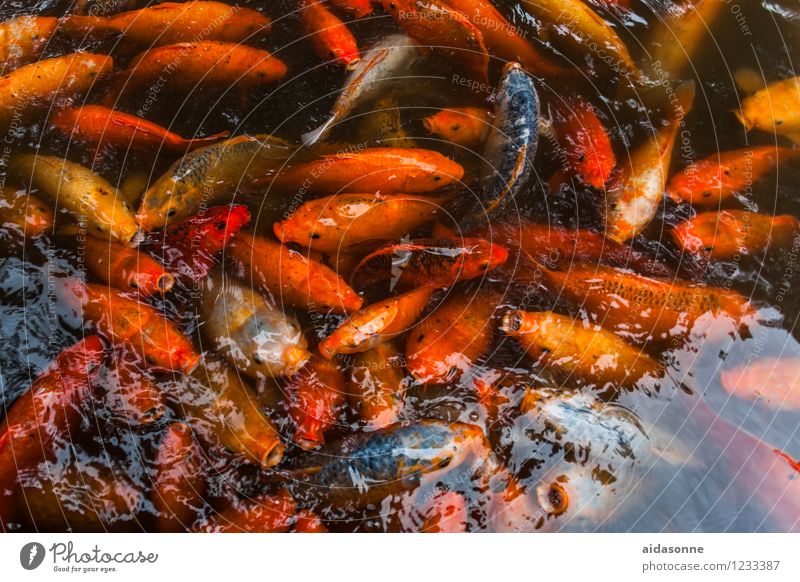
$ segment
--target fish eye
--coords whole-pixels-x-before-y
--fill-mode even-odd
[[[435,176],[434,176],[433,180],[435,181],[439,181],[441,180],[441,176],[437,175]]]
[[[254,361],[257,365],[262,365],[266,363],[266,359],[258,352],[257,352],[252,355],[253,362]]]
[[[564,513],[569,508],[569,499],[568,494],[562,485],[556,482],[552,482],[548,484],[540,484],[537,488],[536,492],[537,500],[544,511],[553,516],[558,516]]]
[[[170,217],[174,216],[177,212],[178,211],[174,208],[170,208],[167,212],[167,216]]]

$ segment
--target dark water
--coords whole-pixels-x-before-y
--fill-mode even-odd
[[[585,445],[571,451],[541,435],[547,432],[531,415],[520,415],[517,407],[526,387],[558,387],[566,395],[572,388],[536,369],[511,342],[497,341],[486,366],[510,371],[500,418],[492,420],[473,393],[461,386],[410,390],[404,415],[409,420],[434,417],[473,423],[485,427],[499,459],[530,490],[554,475],[567,474],[583,495],[560,518],[541,521],[527,513],[523,502],[498,510],[496,493],[479,489],[454,467],[412,495],[398,496],[358,511],[349,504],[331,504],[310,494],[297,496],[299,504],[320,514],[330,529],[368,531],[414,529],[419,525],[418,504],[438,489],[456,489],[468,499],[470,530],[749,531],[798,529],[784,515],[798,515],[800,497],[785,498],[776,506],[759,455],[776,448],[796,459],[800,456],[800,413],[729,396],[721,387],[720,372],[765,357],[800,358],[796,329],[800,300],[794,290],[800,279],[787,265],[792,256],[771,256],[712,266],[702,277],[711,284],[728,286],[753,300],[760,309],[742,328],[723,318],[710,324],[712,332],[694,335],[670,350],[652,350],[669,368],[670,382],[622,394],[615,405],[635,412],[647,440],[632,456],[608,450],[607,433],[569,433]],[[23,528],[64,529],[63,512],[74,529],[153,530],[155,509],[149,499],[158,441],[167,421],[181,417],[175,408],[158,424],[137,431],[113,418],[99,401],[78,439],[64,444],[50,481],[39,484],[47,511]],[[290,1],[271,3],[241,2],[273,17],[272,33],[259,43],[285,61],[291,72],[280,85],[242,95],[235,89],[163,93],[148,112],[147,118],[183,135],[204,135],[225,130],[238,134],[270,133],[293,141],[325,120],[345,75],[337,68],[320,65],[301,33]],[[740,99],[732,73],[743,66],[757,70],[769,81],[796,75],[792,61],[799,56],[800,28],[788,2],[753,2],[730,2],[693,65],[699,92],[685,126],[691,130],[676,146],[672,171],[713,152],[776,143],[773,135],[745,132],[731,113]],[[4,407],[9,407],[59,351],[82,336],[81,323],[52,295],[52,277],[77,273],[78,255],[69,238],[55,234],[24,243],[9,229],[0,229],[0,375]],[[475,157],[433,139],[424,131],[420,119],[439,107],[477,105],[483,97],[468,93],[450,82],[457,70],[448,60],[432,58],[396,92],[405,129],[420,145],[457,157],[470,170]],[[520,200],[522,215],[567,226],[598,227],[597,194],[576,188],[545,199],[542,187],[558,165],[543,140],[532,181]],[[657,113],[623,97],[613,82],[581,83],[579,92],[598,107],[612,135],[619,157],[650,129]],[[205,457],[211,482],[202,514],[273,488],[275,483],[224,450],[211,448]],[[800,167],[786,164],[755,186],[750,201],[761,213],[800,215]],[[39,151],[91,165],[89,154],[48,130],[45,118],[14,136],[13,151]],[[634,15],[620,16],[612,10],[601,12],[619,29],[638,59],[650,24],[668,12],[671,2],[633,2]],[[665,229],[680,213],[669,206],[635,244],[675,265],[680,257]],[[267,233],[290,199],[270,193],[262,200],[245,199],[253,212],[256,232]],[[396,29],[390,17],[378,9],[373,17],[351,24],[362,48]],[[0,20],[21,14],[64,14],[68,3],[44,0],[36,3],[0,1]],[[144,166],[123,153],[94,169],[115,184]],[[197,330],[192,311],[178,292],[159,304],[191,334]],[[574,81],[538,83],[543,103],[555,102],[576,89]],[[497,5],[514,24],[534,36],[534,25],[512,1]],[[367,116],[361,111],[336,132],[337,143],[353,140]],[[357,431],[353,412],[345,409],[331,437]],[[78,47],[100,52],[113,51],[120,67],[130,57],[111,42]],[[162,156],[147,172],[155,180],[173,160]],[[292,426],[278,409],[273,421],[289,438]],[[47,55],[63,54],[76,43],[53,43]],[[521,291],[509,285],[505,299],[511,307]],[[551,308],[550,299],[536,296],[532,307]],[[613,479],[598,479],[598,467],[615,474]],[[137,111],[137,96],[124,103],[128,111]],[[289,444],[287,458],[301,454]],[[145,3],[117,3],[127,8]],[[111,480],[114,493],[104,489]]]

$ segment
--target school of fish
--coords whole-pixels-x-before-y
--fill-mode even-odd
[[[589,531],[637,509],[658,487],[639,487],[626,505],[620,500],[656,471],[698,465],[736,483],[771,531],[800,531],[800,443],[771,443],[718,414],[674,354],[686,346],[727,344],[750,336],[779,306],[747,291],[719,273],[792,269],[800,244],[800,220],[783,204],[758,204],[752,192],[800,169],[800,77],[737,69],[731,109],[713,112],[727,128],[712,151],[691,136],[709,131],[700,121],[707,90],[696,67],[729,13],[725,0],[681,0],[655,16],[641,0],[294,0],[280,4],[192,0],[181,2],[78,2],[39,14],[0,11],[0,131],[5,132],[0,165],[0,239],[2,261],[25,261],[40,268],[55,315],[49,362],[33,363],[0,413],[0,531],[333,532]],[[719,394],[768,410],[800,411],[800,352],[762,356],[718,371]],[[648,402],[681,400],[710,443],[735,442],[744,454],[712,466],[647,420]],[[2,334],[5,345],[28,341]]]

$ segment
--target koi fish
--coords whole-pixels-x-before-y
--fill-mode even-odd
[[[204,496],[207,486],[204,470],[204,461],[203,452],[193,437],[191,427],[183,422],[174,422],[167,427],[159,445],[156,460],[156,474],[153,480],[153,490],[152,499],[157,515],[157,529],[161,532],[180,532],[189,530],[198,517],[199,512],[205,505]]]
[[[501,328],[506,335],[517,339],[530,357],[546,367],[557,369],[568,376],[587,384],[594,384],[600,387],[611,385],[615,388],[632,386],[646,376],[657,378],[663,375],[663,367],[646,354],[632,347],[611,332],[552,312],[513,311],[505,315]]]
[[[459,281],[464,281],[483,276],[490,271],[505,263],[508,257],[508,252],[504,247],[481,239],[471,238],[459,239],[417,239],[407,243],[393,244],[383,247],[364,257],[354,270],[350,282],[356,288],[360,289],[380,281],[391,279],[394,285],[411,286],[450,287]]]
[[[129,64],[127,69],[118,73],[103,102],[107,107],[113,107],[123,95],[132,94],[157,82],[164,83],[169,87],[193,88],[210,86],[228,88],[234,86],[244,89],[273,83],[283,78],[287,72],[287,67],[282,61],[268,52],[241,44],[212,41],[197,41],[152,48],[136,56]]]
[[[675,140],[684,118],[691,111],[695,92],[694,82],[689,81],[676,89],[677,102],[675,115],[667,124],[650,137],[632,153],[629,166],[625,166],[621,174],[608,189],[606,195],[607,207],[605,219],[607,237],[622,244],[644,231],[655,215],[664,194]]]
[[[426,130],[433,135],[454,144],[471,150],[479,147],[483,142],[492,126],[492,114],[486,109],[475,107],[465,107],[444,109],[423,119],[423,124]]]
[[[422,313],[433,292],[430,287],[423,287],[370,305],[352,315],[318,345],[320,354],[330,360],[338,354],[348,354],[366,351],[393,337],[408,331]]]
[[[79,223],[87,224],[91,235],[134,246],[141,242],[142,235],[131,211],[117,189],[104,179],[87,168],[64,159],[55,157],[35,154],[16,154],[11,157],[8,163],[9,172],[19,179],[29,184],[55,203],[64,207],[74,216]]]
[[[488,0],[447,0],[446,4],[451,8],[458,11],[468,18],[482,34],[485,45],[489,54],[503,61],[518,62],[531,74],[549,76],[570,74],[568,70],[541,55],[497,9]]]
[[[378,431],[356,435],[330,445],[330,452],[316,452],[302,460],[302,466],[288,470],[293,487],[313,490],[314,494],[339,502],[351,502],[361,505],[379,502],[387,496],[415,489],[428,475],[432,476],[446,467],[466,467],[484,464],[490,448],[482,429],[474,425],[457,422],[444,422],[424,420],[411,426],[394,425]]]
[[[357,134],[359,141],[376,146],[402,148],[417,148],[416,142],[404,128],[397,102],[392,96],[385,96],[375,101],[370,111],[364,114],[363,121],[359,124]]]
[[[612,331],[626,335],[627,339],[638,344],[653,339],[658,340],[672,337],[690,331],[696,320],[706,313],[716,315],[725,313],[737,319],[750,311],[749,301],[743,296],[730,290],[693,284],[679,280],[662,280],[642,276],[601,265],[585,265],[575,264],[567,271],[553,271],[539,267],[552,292],[561,294],[572,303],[585,309],[593,321]]]
[[[538,142],[539,98],[532,81],[518,63],[510,63],[505,66],[495,99],[494,111],[495,121],[484,144],[482,155],[483,161],[480,173],[480,207],[469,209],[461,224],[462,228],[468,231],[486,222],[488,217],[497,214],[513,205],[515,197],[529,179]]]
[[[740,109],[734,112],[747,131],[755,129],[761,131],[788,137],[796,143],[800,143],[800,77],[793,77],[774,82],[766,87],[743,100]]]
[[[800,230],[800,222],[794,216],[788,215],[774,216],[739,210],[723,210],[718,212],[714,211],[699,214],[674,228],[672,234],[677,244],[687,252],[702,255],[719,260],[729,260],[744,255],[756,255],[761,256],[771,251],[791,248]]]
[[[556,107],[551,116],[553,129],[564,151],[571,170],[583,183],[601,190],[609,180],[616,165],[616,158],[608,134],[590,102],[578,97],[569,97],[563,107]]]
[[[212,444],[220,444],[230,451],[263,468],[270,468],[279,464],[283,458],[284,446],[276,430],[261,410],[252,391],[242,380],[241,375],[222,360],[208,354],[204,357],[202,366],[197,366],[191,374],[180,379],[181,385],[174,390],[180,399],[178,404],[187,417],[206,429],[202,433],[212,438]]]
[[[675,201],[684,201],[697,206],[717,206],[722,202],[751,186],[776,168],[780,162],[795,159],[800,155],[800,151],[776,146],[761,146],[717,153],[691,164],[671,178],[667,187],[667,192]]]
[[[54,127],[76,141],[90,145],[97,154],[101,156],[111,149],[133,150],[139,153],[146,153],[154,156],[162,149],[178,153],[193,150],[219,141],[229,136],[227,131],[209,136],[186,139],[156,124],[135,116],[98,105],[85,105],[77,108],[59,110],[50,120]]]
[[[46,59],[21,67],[0,78],[0,129],[7,130],[15,123],[24,124],[34,119],[37,114],[68,98],[85,94],[113,70],[113,59],[109,56],[86,53],[77,53],[68,55]]]
[[[6,532],[10,522],[16,521],[18,503],[13,498],[19,487],[18,476],[21,469],[37,465],[50,457],[54,440],[69,432],[71,426],[76,429],[82,417],[81,411],[83,406],[92,400],[93,385],[99,378],[104,363],[104,347],[98,336],[88,336],[79,342],[61,352],[50,366],[37,377],[26,392],[20,396],[9,406],[5,417],[0,424],[0,526]]]
[[[750,361],[745,364],[722,370],[719,377],[723,389],[730,395],[746,400],[755,401],[772,409],[779,410],[800,410],[800,360],[796,357],[765,357]]]
[[[145,243],[146,247],[165,263],[167,269],[180,277],[192,282],[198,282],[207,276],[214,264],[214,256],[223,250],[234,235],[250,221],[250,213],[246,206],[239,205],[208,208],[189,218],[173,224],[163,230],[151,232]]]
[[[494,523],[494,529],[504,531],[508,525],[512,531],[553,531],[568,528],[593,528],[600,521],[624,509],[625,496],[620,494],[641,483],[645,473],[659,460],[661,452],[653,441],[654,435],[647,433],[637,415],[620,405],[601,402],[591,395],[579,393],[539,399],[513,430],[536,435],[536,451],[545,457],[543,471],[538,472],[532,489],[516,499],[532,506],[520,516],[508,510],[497,516],[502,523]],[[508,467],[515,475],[519,470],[519,459]],[[515,434],[523,443],[531,437]]]
[[[305,338],[296,319],[277,308],[253,290],[218,272],[211,275],[204,285],[201,310],[204,322],[203,331],[217,353],[221,354],[238,370],[253,378],[290,375],[304,365],[310,356]]]
[[[469,18],[449,5],[439,0],[380,0],[384,10],[392,16],[399,27],[418,44],[427,47],[434,47],[463,66],[464,70],[480,83],[488,84],[488,71],[489,57],[482,32]]]
[[[26,65],[38,59],[53,35],[59,23],[57,18],[53,17],[31,16],[20,16],[10,20],[0,23],[0,60],[3,72],[9,72],[21,66]]]
[[[100,335],[129,347],[143,358],[150,365],[164,370],[189,372],[195,368],[200,359],[199,355],[195,353],[191,342],[177,327],[154,308],[138,301],[127,297],[114,290],[101,285],[91,284],[82,284],[73,279],[64,280],[65,304],[74,306],[77,311],[83,315],[85,323],[91,327],[95,327]],[[75,298],[79,303],[76,307]]]
[[[87,269],[104,282],[122,291],[135,291],[144,297],[159,293],[163,294],[171,290],[174,284],[174,277],[161,266],[157,261],[147,254],[118,243],[103,241],[87,235],[82,241],[86,256]]]
[[[360,61],[359,50],[355,38],[346,25],[318,0],[301,0],[301,22],[305,33],[311,40],[319,57],[342,65],[348,70],[352,70]]]
[[[232,240],[228,247],[229,256],[236,264],[241,276],[250,280],[254,286],[273,296],[279,305],[287,304],[308,310],[318,309],[338,313],[344,313],[359,310],[364,300],[353,291],[342,278],[323,264],[310,260],[300,252],[291,250],[279,243],[245,233],[239,233]]]
[[[440,209],[439,201],[435,198],[406,194],[338,194],[306,202],[286,219],[274,225],[275,236],[284,243],[295,242],[305,247],[331,255],[336,254],[348,247],[371,240],[386,240],[399,239],[421,226],[433,220]]]
[[[372,192],[385,194],[408,193],[415,194],[433,191],[461,181],[464,171],[461,165],[432,150],[396,148],[369,148],[355,152],[342,151],[332,155],[326,155],[317,160],[282,169],[271,185],[280,190],[302,190],[307,194],[327,195],[345,190],[352,192]]]
[[[24,190],[3,186],[0,190],[0,225],[4,228],[13,228],[19,231],[24,237],[35,238],[53,229],[54,223],[54,214],[49,205],[35,195],[29,194]]]
[[[126,43],[138,46],[153,47],[197,40],[239,43],[250,41],[259,34],[269,30],[271,21],[268,17],[255,10],[214,1],[192,1],[184,3],[167,2],[137,10],[126,11],[108,17],[72,15],[61,18],[59,30],[71,36],[100,37],[111,34],[120,34]]]
[[[291,153],[287,142],[267,135],[237,137],[193,151],[177,161],[145,192],[136,216],[138,223],[147,231],[166,226],[199,212],[204,204],[212,204],[227,196],[232,197],[236,191],[255,191],[265,186]]]
[[[667,18],[659,18],[645,42],[645,46],[649,55],[645,61],[645,68],[653,80],[681,78],[690,63],[698,57],[700,48],[714,36],[708,32],[715,26],[727,4],[725,0],[696,0],[696,1],[675,6]]]
[[[634,62],[625,44],[609,23],[599,16],[586,4],[580,0],[522,0],[522,6],[542,23],[544,29],[556,44],[569,52],[574,58],[598,63],[608,72],[623,76],[639,83],[643,83],[646,79]],[[607,57],[596,59],[588,47],[592,43],[599,45]],[[590,73],[596,76],[599,72],[592,66]]]
[[[298,372],[287,380],[285,389],[288,394],[288,413],[295,426],[293,442],[303,449],[312,450],[325,443],[324,433],[334,425],[344,403],[346,391],[344,375],[338,364],[312,356]]]
[[[369,350],[354,355],[346,390],[349,403],[369,430],[376,430],[397,422],[403,408],[407,382],[402,353],[390,342],[385,342]]]
[[[564,268],[575,262],[590,263],[601,263],[616,267],[629,268],[646,275],[668,277],[674,275],[674,271],[667,265],[658,261],[635,249],[630,245],[623,245],[607,238],[601,234],[585,229],[571,229],[551,224],[540,224],[529,222],[494,225],[475,231],[474,235],[489,240],[497,240],[508,248],[520,248],[538,262],[549,266],[553,265]]]
[[[417,381],[426,384],[449,384],[471,370],[489,349],[493,338],[493,329],[491,321],[500,297],[498,293],[481,290],[474,294],[458,293],[450,297],[411,331],[406,342],[406,364],[409,371]]]
[[[309,146],[326,139],[333,128],[360,107],[365,106],[386,92],[389,86],[401,80],[407,80],[407,76],[419,58],[419,52],[411,38],[398,34],[389,36],[372,47],[355,67],[345,81],[344,87],[334,105],[329,119],[316,129],[305,134],[301,138],[304,145]]]

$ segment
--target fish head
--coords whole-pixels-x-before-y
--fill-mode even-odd
[[[508,258],[508,252],[506,248],[498,244],[487,242],[489,241],[479,240],[472,247],[471,252],[462,264],[461,269],[460,278],[465,280],[479,277],[505,263]]]

